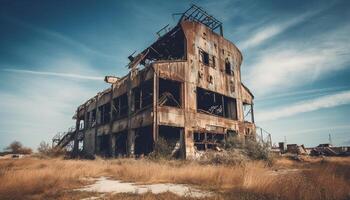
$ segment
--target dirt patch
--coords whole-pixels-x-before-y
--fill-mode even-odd
[[[143,194],[149,192],[154,194],[158,194],[162,193],[169,192],[173,193],[179,196],[199,198],[209,197],[215,195],[211,192],[201,190],[193,188],[187,185],[179,184],[162,183],[158,184],[139,185],[134,183],[128,182],[122,182],[118,180],[111,180],[105,177],[99,177],[101,178],[94,179],[96,182],[83,188],[77,189],[79,191],[97,192],[102,193],[126,193]]]

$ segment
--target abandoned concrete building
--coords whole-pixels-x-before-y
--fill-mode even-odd
[[[146,155],[153,151],[155,142],[161,137],[172,146],[174,156],[185,158],[191,158],[196,152],[215,148],[228,137],[234,135],[241,137],[255,137],[255,129],[253,107],[253,95],[241,81],[241,72],[242,54],[234,44],[223,37],[223,30],[222,23],[208,14],[199,7],[192,5],[186,12],[182,13],[176,26],[172,28],[165,27],[157,33],[159,37],[156,41],[136,56],[129,56],[129,73],[122,77],[106,76],[105,81],[110,84],[109,88],[99,93],[78,107],[74,119],[76,119],[76,128],[64,135],[55,138],[55,142],[59,145],[64,145],[70,141],[74,142],[74,150],[87,154],[115,157],[124,156],[139,156]]]

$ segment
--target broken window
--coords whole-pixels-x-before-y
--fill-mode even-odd
[[[140,96],[141,98],[141,92],[140,87],[137,87],[133,89],[133,93],[134,105],[134,111],[136,111],[140,109],[141,107],[141,101]]]
[[[107,103],[103,105],[98,108],[99,113],[99,117],[98,124],[104,125],[105,124],[109,123],[110,121],[111,104],[109,103]]]
[[[162,78],[159,78],[159,94],[158,105],[163,106],[181,107],[181,82],[171,80],[167,80]]]
[[[169,151],[163,153],[167,153],[173,157],[179,158],[180,156],[181,158],[181,150],[182,144],[181,146],[180,136],[181,132],[183,129],[178,127],[164,126],[159,126],[159,138],[163,138],[166,143],[166,145],[170,148],[166,149]]]
[[[193,137],[194,145],[196,149],[202,151],[200,150],[214,149],[216,148],[224,142],[225,138],[225,134],[221,133],[203,132],[195,132],[193,135]]]
[[[110,136],[108,135],[97,136],[98,144],[99,154],[104,157],[109,157],[110,155],[110,144],[109,142]]]
[[[254,123],[254,119],[253,106],[254,105],[243,102],[243,107],[244,117],[244,121],[252,123]]]
[[[216,60],[215,56],[211,56],[212,60],[211,58],[211,67],[215,68],[216,66],[216,62],[215,58]]]
[[[224,105],[225,111],[224,116],[227,118],[229,118],[235,120],[239,119],[237,117],[237,104],[236,99],[224,96]]]
[[[148,80],[141,84],[141,108],[143,108],[149,105],[152,105],[153,103],[153,79],[149,80]]]
[[[200,62],[201,62],[206,65],[209,65],[209,54],[203,50],[201,48],[199,51],[200,58]]]
[[[140,84],[140,86],[133,89],[134,108],[134,111],[136,111],[151,105],[153,104],[153,79],[145,81],[144,82]]]
[[[223,105],[222,95],[197,87],[197,111],[205,113],[210,114],[221,116],[223,116]]]
[[[213,115],[224,117],[236,120],[237,118],[237,104],[235,99],[228,97],[222,95],[214,92],[197,87],[197,111],[200,112]]]
[[[142,157],[143,155],[147,155],[153,151],[153,128],[152,126],[149,126],[145,127],[139,128],[135,130],[135,155],[138,156]]]
[[[231,65],[231,64],[227,58],[225,60],[225,70],[226,74],[231,75],[233,75],[233,71]]]
[[[127,152],[127,131],[121,131],[123,132],[118,132],[115,137],[116,142],[115,143],[115,155],[118,157],[122,157],[126,156]]]
[[[90,120],[91,118],[90,124],[90,128],[95,127],[96,123],[96,109],[93,109],[90,113]]]
[[[125,93],[120,96],[114,99],[113,100],[113,105],[112,110],[113,110],[112,114],[113,116],[113,120],[119,119],[124,117],[127,116],[128,112],[128,98],[127,93]]]

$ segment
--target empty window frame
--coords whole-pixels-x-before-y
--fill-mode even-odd
[[[158,133],[159,131],[159,133],[158,142],[162,142],[158,144],[162,145],[165,145],[169,147],[163,150],[164,152],[163,153],[171,156],[177,158],[181,156],[181,149],[183,145],[181,145],[181,132],[183,132],[183,128],[168,126],[159,126]],[[155,146],[155,150],[161,150],[163,149],[156,149],[158,145]],[[159,141],[159,140],[161,140],[163,141]]]
[[[110,144],[109,139],[110,141],[110,136],[108,135],[101,135],[103,136],[99,136],[97,137],[98,143],[98,148],[99,152],[98,153],[103,157],[109,157],[110,155]]]
[[[254,115],[253,106],[254,105],[243,102],[243,107],[244,117],[244,121],[247,122],[254,123]]]
[[[159,92],[158,105],[163,106],[180,107],[182,106],[181,97],[181,82],[171,80],[167,80],[162,78],[159,78]]]
[[[196,149],[202,151],[200,150],[214,149],[223,143],[225,139],[225,134],[223,133],[202,132],[201,132],[195,132],[193,135],[193,139],[194,145]]]
[[[98,124],[102,124],[103,125],[109,123],[110,121],[111,104],[109,103],[107,103],[103,105],[98,108],[99,113],[99,117]]]
[[[153,79],[150,80],[144,81],[144,82],[140,84],[140,86],[133,89],[134,111],[137,111],[141,109],[149,106],[153,104]]]
[[[209,67],[209,54],[203,50],[201,49],[199,49],[199,53],[200,63],[201,61],[204,65],[208,65]]]
[[[204,113],[223,117],[228,118],[235,120],[237,120],[237,103],[235,99],[233,98],[227,97],[217,93],[197,87],[197,111],[200,112]]]
[[[233,75],[233,70],[232,65],[228,59],[226,57],[225,62],[225,70],[226,74],[231,75]]]
[[[127,131],[121,131],[123,132],[118,132],[115,137],[115,155],[118,157],[123,157],[127,155]]]
[[[143,155],[147,155],[153,151],[154,142],[153,137],[153,126],[148,126],[140,128],[139,128],[135,130],[135,155],[138,157],[142,157]]]
[[[127,116],[128,112],[128,98],[127,93],[125,93],[120,96],[116,98],[113,99],[113,103],[112,110],[113,120],[119,119],[124,117]]]
[[[91,128],[95,127],[96,123],[96,109],[94,109],[88,112],[87,113],[87,128]]]

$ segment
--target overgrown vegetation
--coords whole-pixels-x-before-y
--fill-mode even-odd
[[[219,165],[204,165],[197,162],[179,161],[154,162],[146,159],[135,160],[131,159],[123,159],[107,160],[97,159],[93,161],[85,160],[39,159],[29,157],[15,160],[9,159],[0,161],[0,199],[80,199],[87,194],[76,194],[72,190],[89,183],[82,178],[105,176],[125,181],[133,181],[143,183],[176,183],[191,184],[203,189],[210,189],[218,194],[211,199],[279,199],[292,200],[296,199],[307,200],[332,199],[350,199],[350,158],[324,158],[322,162],[321,158],[305,158],[303,162],[297,162],[283,158],[278,159],[273,167],[268,167],[261,161],[250,161],[241,166]],[[159,195],[148,194],[139,196],[145,199],[180,199],[175,195],[164,194]],[[132,194],[106,196],[106,199],[131,199]]]
[[[200,160],[201,163],[208,164],[215,164],[238,165],[244,165],[250,161],[258,161],[260,160],[266,162],[267,165],[272,166],[274,159],[273,155],[269,152],[269,148],[268,144],[264,143],[260,143],[254,140],[250,139],[245,140],[238,137],[228,137],[225,142],[221,146],[220,151],[209,151],[204,153]]]
[[[174,147],[173,143],[176,143],[174,142],[167,142],[163,137],[159,137],[157,141],[155,141],[154,148],[153,152],[148,156],[151,160],[158,160],[156,159],[168,160],[172,158],[172,151]]]
[[[32,153],[32,149],[27,147],[24,147],[21,142],[17,141],[13,141],[15,142],[12,142],[9,146],[5,148],[5,150],[11,152],[9,153],[18,154],[30,154]]]
[[[52,147],[50,144],[44,141],[42,141],[37,149],[38,153],[37,152],[36,156],[41,158],[52,157],[57,157],[67,155],[67,151],[65,149]]]

